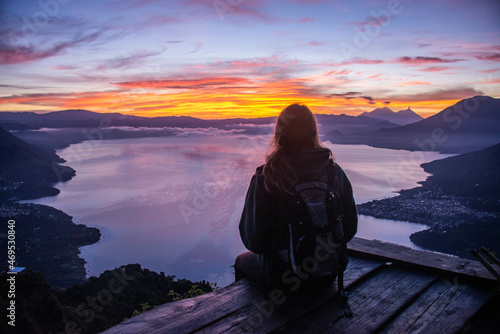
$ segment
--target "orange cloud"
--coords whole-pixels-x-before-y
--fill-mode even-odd
[[[420,81],[408,81],[404,82],[401,82],[395,85],[398,87],[414,86],[425,85],[431,85],[431,83],[430,82]]]
[[[209,87],[218,86],[222,86],[247,82],[250,80],[240,77],[206,77],[208,78],[188,79],[176,79],[160,80],[119,82],[113,84],[125,88],[133,88],[156,89],[188,89]]]
[[[128,81],[113,83],[118,89],[89,92],[34,94],[13,95],[0,98],[0,110],[28,110],[28,107],[39,110],[72,109],[86,109],[98,112],[118,112],[131,115],[150,116],[186,115],[202,118],[228,118],[241,117],[246,118],[275,116],[288,104],[298,102],[307,104],[315,113],[342,113],[357,115],[360,110],[368,111],[379,105],[383,106],[385,101],[391,101],[391,107],[405,109],[409,105],[423,116],[435,113],[464,98],[481,93],[469,88],[423,92],[416,94],[402,94],[390,96],[375,96],[359,87],[354,90],[341,92],[337,87],[347,86],[341,78],[333,76],[273,79],[263,76],[250,79],[239,76],[215,75],[188,79],[177,77],[162,80]],[[410,81],[400,83],[399,86],[428,85],[427,82]],[[244,66],[253,66],[251,62],[239,65]],[[334,74],[348,74],[341,71]]]

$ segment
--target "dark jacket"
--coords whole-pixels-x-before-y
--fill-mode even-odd
[[[284,203],[287,199],[287,195],[276,190],[269,192],[265,189],[264,183],[263,166],[259,166],[252,178],[248,191],[239,227],[240,234],[245,247],[254,253],[264,255],[259,257],[262,265],[263,258],[272,256],[278,252],[288,247],[286,218],[284,219],[286,207]],[[357,231],[357,213],[351,185],[343,170],[331,160],[328,149],[317,149],[299,152],[292,157],[292,164],[300,182],[318,180],[325,172],[329,165],[335,167],[330,169],[331,174],[335,172],[335,176],[330,178],[334,180],[334,186],[338,192],[342,206],[344,234],[346,241],[351,240]]]

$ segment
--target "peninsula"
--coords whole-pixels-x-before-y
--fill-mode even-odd
[[[414,243],[424,248],[470,258],[469,249],[474,248],[485,247],[495,251],[500,251],[500,225],[498,221],[500,214],[500,143],[484,149],[423,164],[424,171],[433,174],[421,183],[421,187],[400,191],[399,196],[370,202],[358,205],[358,212],[365,215],[394,220],[415,222],[428,225],[429,229],[412,234],[410,238]]]

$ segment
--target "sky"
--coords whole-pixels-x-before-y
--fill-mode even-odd
[[[149,117],[186,115],[201,118],[222,118],[275,116],[289,103],[304,103],[315,113],[356,115],[382,106],[398,111],[409,107],[425,118],[463,99],[477,95],[500,97],[500,1],[490,0],[467,1],[463,0],[370,0],[364,1],[286,0],[51,0],[0,0],[0,111],[26,111],[45,112],[69,109],[83,109],[99,112],[112,112]]]

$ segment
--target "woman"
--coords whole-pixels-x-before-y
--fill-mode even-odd
[[[248,190],[239,228],[241,237],[244,244],[249,251],[238,256],[235,263],[236,281],[247,276],[262,285],[269,287],[273,280],[279,280],[285,270],[290,267],[279,253],[288,248],[289,242],[288,225],[285,217],[287,209],[286,202],[290,200],[290,196],[295,192],[294,187],[300,182],[320,180],[334,180],[332,185],[339,195],[343,216],[342,224],[345,241],[350,241],[357,231],[357,215],[350,182],[342,169],[333,160],[332,153],[328,148],[324,147],[319,139],[316,120],[312,112],[305,105],[293,104],[284,109],[277,119],[271,152],[267,155],[265,164],[257,168]]]

